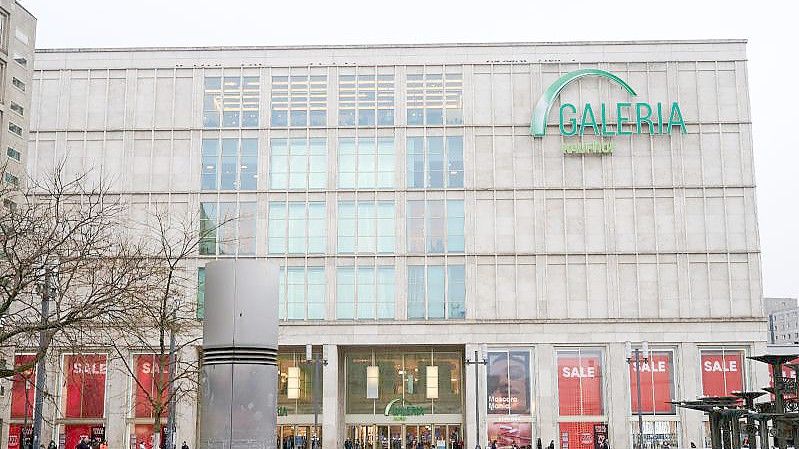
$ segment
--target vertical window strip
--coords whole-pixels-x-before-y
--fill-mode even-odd
[[[406,80],[407,124],[412,126],[433,125],[461,125],[463,121],[462,105],[463,101],[463,78],[461,73],[442,73],[441,71],[422,74],[408,74]]]
[[[271,142],[270,163],[270,188],[284,190],[297,190],[324,189],[327,185],[327,142],[325,138],[272,138]]]
[[[268,253],[273,254],[287,253],[292,254],[317,254],[324,253],[326,249],[325,232],[325,202],[269,202],[268,225]]]
[[[276,75],[272,77],[272,114],[271,121],[273,127],[317,127],[326,125],[327,97],[327,75],[303,75],[293,74],[291,75]]]
[[[203,128],[255,128],[259,126],[260,80],[259,76],[245,76],[240,74],[231,76],[209,76],[204,78],[203,112]]]
[[[408,265],[408,285],[407,315],[408,319],[424,319],[428,320],[447,319],[465,319],[465,265]]]
[[[394,187],[394,141],[392,137],[368,138],[339,138],[338,163],[338,188],[357,189],[385,189]]]
[[[256,241],[255,232],[255,218],[257,214],[257,202],[201,202],[200,207],[200,240],[199,251],[200,255],[250,255],[255,254]]]
[[[462,188],[464,184],[463,136],[438,136],[416,137],[406,137],[406,182],[408,188]]]
[[[464,227],[465,223],[464,200],[407,200],[406,215],[407,252],[412,253],[428,253],[432,254],[455,253],[463,253],[465,249]]]
[[[387,319],[394,319],[395,296],[394,279],[395,272],[394,267],[380,266],[358,266],[356,267],[337,267],[337,278],[336,313],[337,319],[364,320]]]
[[[258,139],[252,138],[214,138],[212,139],[203,139],[201,147],[202,154],[201,159],[202,166],[201,175],[201,190],[253,190],[257,189],[258,147]]]

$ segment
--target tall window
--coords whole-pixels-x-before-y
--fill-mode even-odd
[[[339,78],[339,126],[392,126],[394,122],[394,93],[395,87],[393,74],[341,74]]]
[[[326,285],[324,267],[281,267],[280,272],[279,302],[280,320],[315,320],[324,319],[325,307],[325,293]]]
[[[393,201],[339,201],[338,206],[338,234],[337,249],[338,253],[393,253],[395,249],[395,238],[394,219],[395,213]]]
[[[204,128],[244,128],[257,127],[259,120],[260,83],[259,76],[227,76],[223,77],[206,77],[204,81],[203,124]]]
[[[593,443],[596,430],[606,429],[603,425],[604,406],[603,385],[603,354],[600,348],[575,348],[573,349],[560,349],[556,351],[557,367],[559,432],[562,442],[560,446],[564,449],[581,449],[585,447],[584,441],[589,441]]]
[[[394,184],[394,139],[390,137],[381,137],[377,138],[340,138],[338,144],[338,188],[353,189],[377,189],[392,188]]]
[[[255,219],[257,207],[256,202],[201,202],[200,207],[200,244],[199,251],[201,255],[250,255],[255,253]]]
[[[743,350],[739,349],[721,349],[701,350],[701,357],[702,387],[703,395],[707,397],[714,396],[730,396],[733,391],[744,391],[745,354]]]
[[[395,267],[383,266],[359,266],[357,267],[337,267],[337,274],[336,315],[338,319],[393,319],[395,315]]]
[[[407,219],[406,225],[407,245],[407,250],[412,253],[464,253],[464,200],[408,200],[406,213]]]
[[[327,75],[292,75],[272,76],[272,91],[271,102],[272,106],[271,127],[317,127],[326,125],[327,97]]]
[[[676,406],[670,402],[674,400],[674,375],[673,352],[665,349],[665,351],[652,351],[647,361],[641,363],[640,367],[633,363],[629,363],[629,373],[631,400],[631,414],[638,414],[639,408],[643,414],[676,414]],[[638,387],[637,380],[638,376],[636,371],[640,371],[641,385],[641,403],[639,404],[637,395]]]
[[[429,136],[427,137],[408,137],[406,154],[407,160],[407,187],[412,188],[443,188],[464,187],[463,136]]]
[[[327,146],[325,138],[312,138],[308,139],[302,138],[275,138],[271,140],[270,165],[270,189],[295,190],[322,189],[327,186]]]
[[[324,253],[326,248],[325,237],[325,202],[270,202],[268,220],[268,249],[270,254],[288,253],[292,254],[315,253]]]
[[[7,147],[7,156],[12,159],[19,162],[21,159],[21,153],[17,150],[12,147]]]
[[[463,121],[462,103],[463,89],[463,78],[461,73],[428,73],[424,74],[407,74],[407,125],[460,125]]]
[[[202,190],[255,190],[257,186],[258,150],[258,140],[253,138],[240,139],[236,138],[225,138],[221,139],[202,139],[202,173],[201,186]]]
[[[408,319],[463,319],[465,315],[465,270],[463,265],[408,265],[408,288],[407,309]]]
[[[200,320],[204,319],[205,286],[205,267],[199,267],[197,271],[197,277],[198,281],[197,283],[196,306],[196,318]]]
[[[21,127],[9,121],[8,126],[9,131],[13,134],[19,137],[22,137],[23,131]]]

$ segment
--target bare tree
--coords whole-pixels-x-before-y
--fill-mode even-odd
[[[23,190],[3,183],[0,187],[0,348],[39,347],[39,336],[41,331],[46,338],[31,364],[1,371],[0,377],[8,377],[31,368],[57,340],[69,332],[81,329],[89,323],[103,322],[129,308],[129,304],[151,286],[152,272],[144,246],[132,242],[121,230],[125,230],[126,206],[120,197],[110,193],[107,185],[100,182],[90,187],[84,175],[64,181],[63,167],[57,167],[50,176],[38,182],[31,181]],[[57,272],[58,283],[50,286],[54,289],[46,316],[42,316],[41,299],[42,287],[46,285],[48,270]]]

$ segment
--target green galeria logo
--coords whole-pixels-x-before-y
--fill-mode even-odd
[[[587,102],[581,109],[570,103],[562,103],[559,109],[559,131],[562,136],[583,136],[587,133],[599,136],[607,136],[641,134],[671,134],[674,127],[677,127],[682,134],[686,134],[686,128],[681,110],[677,102],[672,102],[670,107],[659,102],[654,105],[646,102],[620,102],[611,107],[602,102],[597,106]],[[636,92],[624,80],[609,72],[600,69],[591,68],[573,71],[562,76],[549,86],[536,104],[533,113],[530,132],[533,137],[545,136],[548,115],[552,106],[562,90],[570,83],[583,77],[592,76],[604,78],[618,85],[632,97],[637,97]],[[610,153],[601,149],[613,148],[604,143],[599,145],[592,144],[592,148],[599,148],[601,151],[572,151],[575,152],[593,152]],[[615,121],[610,116],[610,111],[615,111]],[[568,152],[564,145],[564,152]]]

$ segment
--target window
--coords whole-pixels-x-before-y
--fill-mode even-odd
[[[288,139],[282,138],[275,138],[271,140],[270,163],[270,189],[293,190],[324,189],[327,185],[327,144],[325,138],[292,138]]]
[[[463,146],[463,136],[429,136],[425,137],[407,137],[407,188],[444,188],[463,187],[464,179]]]
[[[463,265],[430,265],[426,266],[420,265],[408,265],[408,296],[407,311],[408,319],[463,319],[465,315],[465,270]]]
[[[21,153],[17,150],[11,147],[7,147],[7,156],[12,159],[17,161],[21,161]]]
[[[18,54],[14,54],[13,58],[15,62],[16,62],[22,66],[27,68],[28,61],[26,60],[28,59],[23,56]]]
[[[326,125],[327,95],[327,75],[294,75],[272,76],[272,94],[271,98],[272,108],[271,127],[317,127]]]
[[[463,87],[462,73],[428,73],[424,74],[407,74],[407,125],[460,125],[463,121],[462,105]]]
[[[29,44],[29,38],[27,34],[22,30],[20,28],[16,28],[15,31],[15,37],[23,43],[27,45]]]
[[[280,320],[319,320],[324,319],[325,311],[325,298],[326,284],[324,267],[281,267],[280,272],[279,302]]]
[[[394,184],[394,139],[390,137],[381,137],[379,138],[340,138],[338,144],[338,168],[339,176],[338,180],[339,188],[352,189],[377,189],[392,188]]]
[[[599,416],[604,414],[603,397],[603,366],[601,349],[585,348],[565,349],[557,351],[557,368],[559,416]]]
[[[9,14],[4,10],[0,10],[0,48],[4,49],[8,49],[8,40],[7,35],[9,23]]]
[[[708,397],[712,397],[731,396],[732,391],[744,391],[744,369],[745,355],[743,350],[737,349],[718,349],[714,350],[701,350],[701,364],[703,396]]]
[[[270,254],[288,253],[292,254],[315,253],[324,253],[326,248],[325,235],[325,202],[269,202],[268,229],[268,250]]]
[[[201,202],[200,207],[200,245],[199,249],[200,255],[250,255],[255,253],[255,219],[257,207],[256,202]]]
[[[531,415],[531,386],[530,351],[522,349],[504,349],[500,350],[492,349],[487,353],[487,414],[492,415]]]
[[[197,271],[197,277],[198,281],[197,285],[196,306],[196,318],[200,320],[204,319],[205,286],[205,267],[199,267]]]
[[[356,267],[337,267],[336,319],[363,319],[367,320],[380,319],[393,319],[395,315],[395,268],[388,266],[360,266]]]
[[[14,186],[17,187],[19,186],[19,181],[18,177],[8,172],[4,172],[4,178],[5,182]]]
[[[24,116],[24,110],[23,106],[20,105],[13,101],[11,101],[10,104],[10,109],[14,112],[15,112],[21,116]]]
[[[338,206],[338,233],[337,250],[339,254],[358,253],[393,253],[395,249],[395,236],[394,221],[395,213],[393,201],[339,201]]]
[[[362,127],[383,126],[394,126],[394,74],[341,74],[339,78],[339,126],[358,126]]]
[[[234,138],[217,139],[202,139],[202,167],[201,190],[253,190],[257,189],[258,147],[258,140],[253,138],[242,139]]]
[[[15,77],[12,77],[12,84],[17,88],[24,92],[26,90],[26,86],[24,82],[19,79]]]
[[[204,82],[203,113],[203,127],[208,128],[252,128],[258,126],[259,120],[260,80],[258,76],[237,76],[211,77],[205,77]]]
[[[412,253],[464,253],[464,200],[407,200],[406,219],[407,250]]]
[[[10,132],[20,137],[22,137],[23,131],[21,127],[17,125],[12,122],[9,122],[8,128]]]
[[[675,401],[673,352],[668,350],[651,351],[647,361],[638,366],[634,363],[629,363],[629,384],[631,395],[631,414],[637,414],[640,409],[643,414],[654,415],[672,415],[676,413],[676,406],[669,401]],[[640,370],[641,385],[641,401],[639,405],[637,394],[638,388],[637,375]]]

